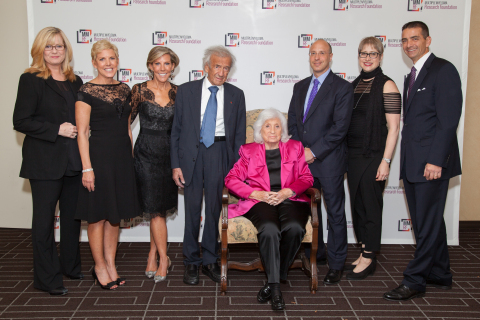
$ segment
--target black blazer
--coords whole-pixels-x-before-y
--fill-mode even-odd
[[[188,82],[178,87],[175,103],[175,111],[171,135],[171,168],[181,168],[187,186],[191,181],[200,143],[201,115],[201,99],[203,79]],[[239,159],[239,149],[241,145],[245,143],[246,135],[246,114],[245,97],[242,90],[228,83],[224,83],[224,120],[228,159],[227,165],[229,170],[233,167],[234,163]]]
[[[14,129],[26,135],[22,150],[23,160],[20,173],[20,177],[31,179],[51,180],[61,178],[65,172],[68,163],[67,144],[67,138],[58,135],[60,125],[68,121],[67,114],[67,104],[54,79],[50,77],[46,80],[31,73],[23,73],[20,78],[13,117]],[[74,82],[67,81],[75,94],[84,82],[77,76]]]
[[[314,177],[332,177],[344,174],[347,170],[347,147],[345,138],[350,124],[353,108],[353,89],[351,84],[330,71],[314,99],[308,113],[305,123],[303,124],[304,106],[308,89],[312,76],[306,78],[295,84],[288,114],[288,127],[293,139],[301,141],[304,146],[310,148],[317,158],[309,167]]]
[[[405,78],[403,101],[403,124],[401,148],[400,178],[413,182],[424,182],[428,180],[423,176],[426,163],[443,167],[441,179],[448,179],[461,174],[461,165],[456,132],[462,110],[463,99],[459,74],[453,64],[448,61],[431,54],[420,71],[412,89],[412,94],[407,98],[408,85],[410,74]]]

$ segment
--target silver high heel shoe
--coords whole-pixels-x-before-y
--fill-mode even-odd
[[[157,283],[161,282],[166,280],[167,276],[154,275],[154,282]],[[167,256],[168,261],[167,274],[168,274],[169,269],[171,266],[171,261],[169,257]]]
[[[156,272],[157,271],[145,271],[145,273],[146,277],[150,279],[154,277]]]

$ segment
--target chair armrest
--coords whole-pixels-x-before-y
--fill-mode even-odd
[[[318,189],[314,188],[308,188],[305,193],[310,196],[311,212],[311,219],[312,227],[314,228],[318,228],[319,224],[318,215],[318,206],[321,202],[321,195]]]
[[[227,188],[225,187],[223,188],[222,197],[222,230],[227,230],[228,228],[228,208],[229,196],[229,192]]]

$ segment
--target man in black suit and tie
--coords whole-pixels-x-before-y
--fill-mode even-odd
[[[347,253],[347,235],[345,209],[344,175],[347,169],[347,148],[345,139],[351,118],[353,105],[353,90],[350,83],[334,74],[331,70],[329,65],[333,57],[331,45],[323,40],[317,40],[309,49],[310,65],[313,71],[313,75],[295,84],[288,114],[288,127],[293,139],[301,141],[305,148],[305,158],[314,177],[314,187],[323,191],[325,203],[327,207],[328,227],[328,256],[329,270],[324,280],[324,284],[334,284],[340,281]],[[320,225],[318,235],[319,247],[316,258],[319,264],[325,264],[326,256],[322,229]],[[308,247],[305,252],[309,258],[310,254]]]
[[[224,178],[239,157],[238,152],[241,145],[245,143],[246,133],[246,116],[245,99],[243,91],[225,81],[235,61],[235,57],[224,47],[216,46],[206,49],[203,61],[204,69],[208,75],[202,79],[186,83],[178,87],[175,104],[175,112],[171,136],[171,163],[174,181],[179,188],[184,188],[185,210],[185,225],[183,247],[185,270],[183,282],[187,284],[196,285],[199,281],[199,268],[202,264],[202,272],[216,282],[220,282],[220,269],[217,263],[218,253],[218,224],[221,207]],[[203,254],[201,258],[198,242],[203,194],[205,197],[205,219],[201,246]]]
[[[410,73],[405,80],[403,101],[404,107],[404,123],[402,132],[400,177],[403,181],[417,246],[414,257],[409,263],[404,273],[404,278],[400,286],[384,294],[384,299],[398,301],[424,296],[425,288],[429,286],[445,289],[451,289],[452,280],[446,236],[446,229],[443,215],[450,178],[462,174],[456,132],[462,110],[462,94],[460,77],[452,63],[437,57],[429,51],[431,40],[428,28],[423,22],[413,21],[404,25],[402,29],[403,50],[414,64]]]

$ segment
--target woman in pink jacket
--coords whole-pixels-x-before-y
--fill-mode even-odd
[[[287,122],[282,113],[275,109],[265,109],[259,116],[254,125],[254,143],[243,145],[240,149],[239,153],[241,157],[226,177],[225,184],[228,189],[240,198],[238,204],[229,206],[229,218],[243,215],[252,222],[257,229],[260,255],[268,280],[267,284],[260,290],[257,296],[257,300],[262,303],[272,300],[272,310],[284,310],[285,304],[280,289],[280,281],[287,279],[287,271],[300,247],[305,232],[305,228],[310,212],[309,199],[304,193],[313,183],[313,177],[305,160],[304,149],[300,141],[289,140]]]

